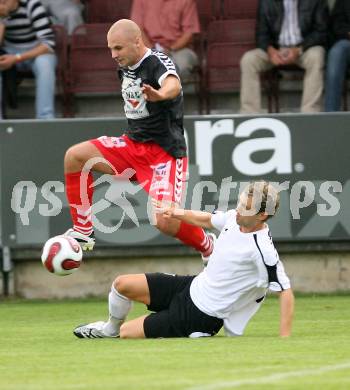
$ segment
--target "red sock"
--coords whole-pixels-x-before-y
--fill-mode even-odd
[[[93,181],[93,177],[91,172],[88,173],[80,172],[71,173],[65,174],[66,194],[70,207],[70,211],[73,223],[73,229],[85,235],[89,235],[93,232],[91,208],[92,203],[93,189],[91,185]]]
[[[194,248],[198,251],[202,253],[203,256],[207,257],[211,254],[213,249],[213,245],[212,240],[209,239],[207,235],[202,228],[183,222],[181,222],[179,230],[177,234],[175,236],[185,244]]]

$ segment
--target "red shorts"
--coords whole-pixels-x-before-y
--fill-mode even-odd
[[[162,199],[181,203],[182,197],[185,192],[185,182],[187,179],[187,157],[183,157],[177,159],[169,154],[157,144],[153,142],[142,143],[134,141],[124,135],[119,137],[102,136],[96,139],[90,141],[97,147],[103,156],[116,170],[116,174],[135,180],[155,199]],[[132,172],[124,170],[130,170],[131,167]]]

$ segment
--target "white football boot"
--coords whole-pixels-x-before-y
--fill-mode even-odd
[[[107,323],[103,321],[98,321],[93,323],[77,326],[73,331],[73,333],[76,337],[81,338],[115,338],[119,337],[119,334],[115,334],[113,335],[109,334],[104,331],[105,326]]]
[[[71,228],[72,229],[69,229],[62,235],[67,236],[74,238],[79,244],[84,251],[92,251],[95,244],[94,232],[89,236],[83,234],[79,232],[78,232]]]
[[[217,238],[215,234],[211,232],[207,233],[208,238],[212,241],[213,249]],[[204,267],[206,267],[209,261],[211,254],[208,256],[204,256],[202,253],[202,259]]]

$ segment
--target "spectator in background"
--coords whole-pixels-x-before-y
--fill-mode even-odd
[[[326,73],[325,98],[325,111],[339,111],[341,106],[341,99],[344,81],[350,61],[350,4],[349,0],[337,0],[334,6],[331,16],[331,28],[335,41],[328,54]]]
[[[131,19],[137,23],[141,28],[146,46],[151,47],[168,55],[172,58],[176,65],[182,82],[186,82],[190,79],[193,68],[197,65],[198,61],[196,53],[192,50],[191,45],[193,34],[200,32],[200,27],[195,0],[154,0],[150,1],[144,0],[133,0],[131,15]]]
[[[328,6],[325,0],[310,0],[306,1],[290,0],[260,0],[258,9],[256,34],[257,48],[244,54],[241,60],[241,113],[256,113],[261,111],[261,98],[260,73],[268,70],[274,67],[295,64],[305,69],[301,112],[317,112],[321,110],[321,100],[323,88],[323,76],[325,48],[327,43],[328,23]]]
[[[46,7],[49,13],[52,17],[54,24],[59,24],[64,26],[69,34],[71,35],[74,29],[78,26],[84,23],[82,12],[84,7],[80,0],[42,0],[43,5]]]
[[[54,48],[55,44],[53,31],[45,9],[39,0],[0,0],[0,37],[3,51],[7,53],[0,56],[0,78],[2,79],[2,72],[16,66],[16,70],[30,70],[34,73],[36,84],[36,117],[40,119],[48,119],[54,117],[55,70],[56,62],[56,57],[54,53]]]

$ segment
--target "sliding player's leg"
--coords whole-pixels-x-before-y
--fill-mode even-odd
[[[194,304],[190,296],[190,286],[195,276],[184,276],[162,274],[146,274],[150,292],[150,303],[148,307],[153,313],[124,323],[120,329],[120,338],[162,338],[185,337],[202,337],[213,336],[219,331],[223,324],[223,320],[215,317],[210,316],[199,310]]]
[[[112,284],[108,299],[109,313],[109,317],[107,321],[98,321],[76,327],[73,332],[78,338],[108,338],[119,337],[121,327],[132,307],[132,301],[140,302],[149,305],[150,301],[150,294],[147,279],[145,274],[131,274],[118,276]]]
[[[194,276],[185,276],[160,273],[149,273],[144,275],[144,279],[138,283],[138,288],[135,288],[136,280],[126,277],[133,275],[128,275],[117,283],[117,289],[125,295],[133,299],[146,304],[148,309],[153,312],[149,315],[145,315],[123,323],[120,328],[120,338],[145,338],[172,337],[187,336],[187,333],[181,330],[181,326],[177,324],[186,321],[187,304],[182,304],[182,295],[187,296],[189,288]]]
[[[187,287],[188,288],[194,276],[183,276],[160,273],[148,273],[146,274],[131,274],[118,276],[113,283],[109,295],[109,317],[107,321],[98,321],[76,327],[73,332],[76,337],[83,338],[109,338],[113,337],[132,338],[153,337],[174,337],[172,329],[172,325],[169,321],[167,310],[172,302],[173,298]],[[146,305],[149,310],[160,315],[157,316],[152,315],[146,321],[148,325],[145,332],[143,328],[143,319],[150,316],[144,316],[140,319],[132,320],[124,323],[125,320],[132,307],[132,301],[140,302]]]
[[[145,338],[144,326],[144,322],[148,315],[144,315],[142,316],[137,318],[126,322],[121,325],[120,332],[120,338]]]

